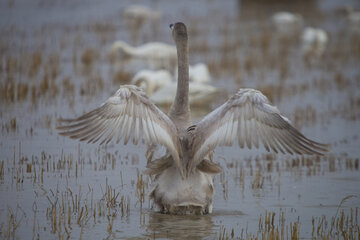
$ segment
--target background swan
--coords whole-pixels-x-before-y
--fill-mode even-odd
[[[122,57],[129,58],[141,61],[147,63],[149,67],[154,68],[160,68],[165,66],[172,69],[176,62],[177,57],[176,54],[176,50],[175,46],[168,44],[160,42],[153,42],[147,43],[137,47],[132,46],[123,41],[117,41],[113,43],[110,52],[111,56],[116,56],[119,52]]]
[[[209,70],[206,64],[202,63],[197,63],[197,64],[189,66],[189,78],[191,82],[208,83],[212,82],[211,81],[211,78]],[[177,80],[177,68],[175,71],[175,77]]]
[[[348,7],[346,8],[347,14],[347,19],[349,27],[350,30],[354,32],[359,34],[360,32],[360,11],[355,11],[352,7]]]
[[[165,70],[141,70],[132,78],[131,83],[140,87],[145,90],[146,94],[150,96],[159,89],[172,83],[172,78],[171,73]]]
[[[320,56],[325,52],[328,39],[327,33],[322,29],[309,27],[307,27],[303,30],[301,38],[302,42],[302,50],[305,55],[309,55]]]
[[[162,16],[161,12],[154,10],[142,5],[132,5],[125,8],[122,13],[125,24],[128,30],[130,31],[131,35],[132,43],[136,43],[140,30],[142,29],[146,22],[155,23],[155,24],[160,20]]]
[[[166,70],[140,70],[133,78],[131,83],[142,88],[154,103],[161,106],[170,106],[173,102],[177,87],[176,81],[172,79],[171,73]],[[213,102],[217,94],[221,92],[219,89],[208,84],[211,80],[210,74],[207,66],[203,63],[199,63],[189,67],[189,100],[191,106],[202,107],[209,107]]]
[[[266,150],[294,154],[322,154],[328,151],[328,146],[308,139],[293,127],[268,100],[261,92],[253,89],[241,89],[227,101],[194,125],[191,118],[189,99],[188,38],[186,27],[182,22],[171,25],[173,38],[176,44],[178,60],[178,78],[176,96],[168,115],[159,110],[141,89],[132,85],[121,86],[119,90],[101,106],[75,119],[58,119],[60,124],[57,128],[60,134],[85,141],[107,143],[115,137],[117,142],[124,138],[124,145],[131,139],[135,145],[143,138],[149,147],[146,155],[148,156],[147,173],[154,177],[150,196],[162,212],[178,214],[193,213],[202,214],[212,212],[212,202],[214,191],[212,176],[222,171],[217,164],[212,162],[212,156],[214,149],[218,146],[230,146],[236,141],[241,149],[246,145],[249,149],[253,146],[258,147],[261,142]],[[164,145],[167,149],[167,153],[159,159],[153,159],[153,150],[157,144]]]
[[[162,15],[161,12],[151,9],[143,5],[130,5],[123,10],[123,14],[125,19],[129,19],[148,20],[156,20],[160,19]]]
[[[218,93],[220,93],[220,90],[208,84],[199,82],[193,82],[189,81],[189,100],[191,106],[204,107],[209,107],[212,103]],[[150,98],[155,104],[163,106],[169,106],[172,104],[177,88],[177,82],[172,82],[165,85],[160,88],[151,95]]]
[[[287,35],[288,34],[292,34],[298,32],[301,28],[303,24],[303,19],[301,15],[296,13],[284,12],[276,12],[272,17],[272,21],[274,24],[277,31],[281,34]]]

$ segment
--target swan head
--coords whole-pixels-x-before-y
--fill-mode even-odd
[[[188,38],[187,31],[185,24],[181,22],[178,22],[174,24],[170,24],[170,29],[172,30],[172,34],[173,38],[176,43],[179,41],[184,42],[182,41],[187,41]]]

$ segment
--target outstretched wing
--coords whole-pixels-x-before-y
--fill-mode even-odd
[[[192,160],[188,167],[188,172],[199,163],[212,150],[218,146],[231,146],[236,139],[240,147],[246,146],[251,149],[253,144],[257,149],[261,141],[267,151],[271,149],[277,153],[279,151],[283,153],[298,154],[317,154],[321,155],[328,150],[329,145],[318,143],[307,138],[292,126],[287,118],[282,116],[277,108],[271,105],[267,98],[259,91],[252,89],[240,89],[232,98],[209,114],[194,127],[188,130],[191,131],[195,129],[192,145]]]
[[[150,101],[144,92],[140,88],[130,85],[124,85],[111,97],[103,104],[99,107],[75,119],[58,119],[60,125],[56,127],[61,133],[59,134],[91,143],[95,143],[101,140],[101,144],[110,142],[117,134],[116,143],[118,143],[123,137],[125,146],[133,135],[133,144],[138,144],[139,140],[144,138],[147,144],[160,144],[167,147],[180,171],[183,174],[182,164],[180,163],[181,155],[181,146],[176,127],[170,119]]]

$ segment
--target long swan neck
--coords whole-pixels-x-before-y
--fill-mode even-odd
[[[188,52],[188,45],[187,41],[176,42],[178,62],[178,76],[177,89],[175,99],[171,107],[169,117],[181,123],[176,125],[187,127],[191,122],[190,108],[189,101],[189,75]]]

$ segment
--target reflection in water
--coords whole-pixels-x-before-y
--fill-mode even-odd
[[[191,216],[187,215],[183,216],[179,215],[170,215],[153,212],[149,213],[149,219],[147,229],[148,234],[145,236],[154,239],[162,238],[177,239],[195,239],[213,236],[214,237],[216,236],[213,230],[214,226],[211,215],[195,216]]]

